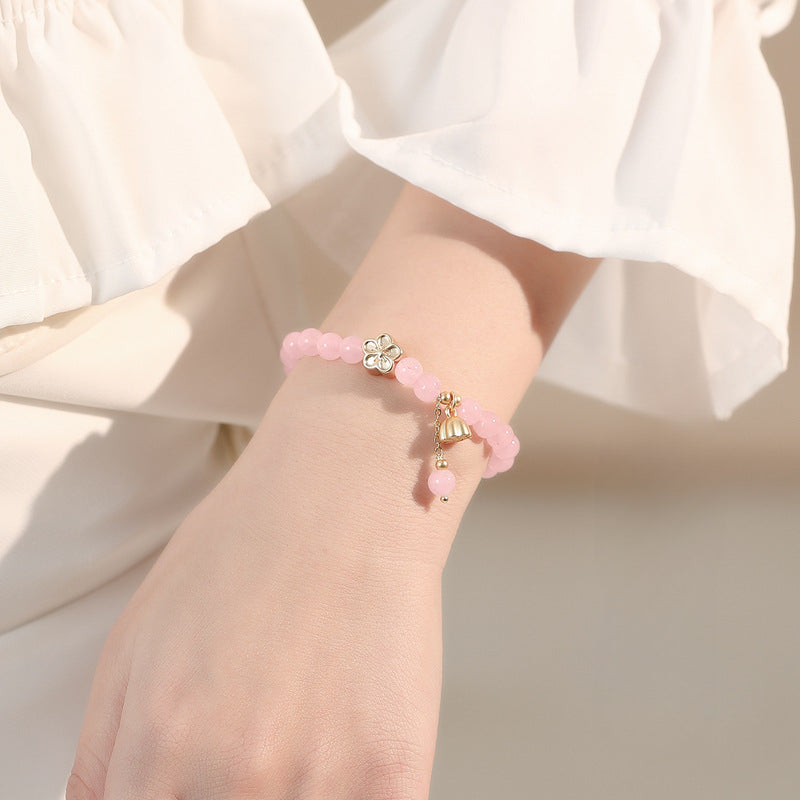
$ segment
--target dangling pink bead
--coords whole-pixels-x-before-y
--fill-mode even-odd
[[[455,487],[456,479],[454,473],[448,469],[434,469],[429,476],[427,483],[430,490],[434,495],[441,496],[446,496],[450,494]]]
[[[506,444],[496,448],[494,448],[494,453],[498,458],[505,459],[511,458],[513,460],[520,451],[520,442],[515,436]]]
[[[361,362],[363,358],[362,339],[353,335],[342,338],[340,349],[340,355],[343,361],[349,364],[355,364]]]
[[[320,335],[317,339],[316,345],[318,354],[325,360],[335,360],[340,356],[341,350],[342,339],[340,335],[334,332],[327,332]]]
[[[431,402],[436,399],[441,390],[441,383],[437,377],[431,374],[423,373],[416,380],[413,385],[413,391],[418,398],[426,402]]]
[[[510,443],[515,434],[511,426],[506,425],[501,427],[498,431],[487,439],[488,444],[494,449],[496,449]]]
[[[315,328],[307,328],[300,332],[299,343],[300,352],[305,356],[317,355],[317,341],[321,334],[319,330]]]
[[[457,415],[463,419],[468,425],[473,425],[479,418],[483,408],[472,398],[462,398],[461,402],[456,408]]]
[[[394,368],[394,373],[396,378],[402,385],[413,386],[416,381],[423,373],[423,368],[421,364],[417,359],[409,357],[405,357],[397,361]]]

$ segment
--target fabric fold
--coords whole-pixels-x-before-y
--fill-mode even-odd
[[[9,188],[0,195],[0,326],[35,322],[51,314],[104,301],[153,282],[271,204],[254,182],[230,126],[181,39],[160,11],[147,0],[38,3],[5,12],[0,29],[0,130],[16,156],[0,164],[0,184]]]
[[[327,48],[301,0],[248,0],[0,0],[0,135],[8,157],[0,167],[0,327],[35,322],[55,313],[99,303],[152,283],[252,217],[279,202],[336,266],[353,273],[389,212],[404,181],[414,183],[514,234],[603,260],[546,355],[537,377],[639,412],[678,417],[724,417],[787,368],[794,225],[787,137],[781,97],[761,54],[760,41],[788,24],[795,0],[676,0],[634,4],[620,0],[577,0],[570,4],[532,4],[524,0],[390,0]]]
[[[782,101],[760,52],[760,10],[753,2],[677,2],[644,4],[585,0],[570,7],[535,6],[521,0],[392,0],[329,49],[342,83],[342,125],[349,146],[372,163],[522,237],[604,260],[564,324],[537,377],[639,411],[672,417],[729,417],[734,408],[786,369],[794,239],[792,187]],[[467,66],[479,38],[486,46],[479,59],[490,97],[471,98],[463,89],[472,77]],[[413,62],[431,51],[437,54],[413,87],[398,78],[404,56]],[[337,238],[328,231],[326,246],[335,253]],[[443,30],[438,21],[449,9],[451,24]],[[590,31],[573,12],[591,20]]]

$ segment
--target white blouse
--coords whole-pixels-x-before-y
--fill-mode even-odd
[[[387,215],[404,179],[520,236],[603,260],[557,336],[538,373],[540,378],[638,411],[667,416],[729,416],[735,408],[786,369],[794,238],[791,176],[782,101],[761,54],[760,39],[785,27],[797,0],[579,0],[544,4],[521,0],[391,0],[326,49],[305,4],[295,0],[0,0],[0,328],[38,322],[54,313],[100,303],[152,283],[278,202],[335,262],[352,273]]]

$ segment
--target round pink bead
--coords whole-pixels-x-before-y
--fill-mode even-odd
[[[455,487],[456,479],[454,473],[448,469],[435,469],[429,476],[427,483],[430,490],[434,495],[443,496],[449,495]]]
[[[494,449],[496,449],[510,443],[514,436],[514,432],[510,425],[500,426],[499,431],[488,438],[488,444]]]
[[[497,473],[497,469],[488,463],[482,476],[484,478],[489,478],[494,477]]]
[[[396,379],[402,384],[408,386],[413,386],[416,381],[423,373],[423,368],[421,364],[417,359],[409,357],[405,357],[396,362],[394,370]]]
[[[324,360],[335,360],[340,356],[342,339],[340,335],[334,332],[327,332],[320,335],[317,340],[317,352]]]
[[[340,355],[343,361],[349,364],[355,364],[361,362],[363,358],[363,343],[362,339],[353,335],[342,338],[340,349]]]
[[[307,328],[300,332],[299,341],[299,348],[302,355],[307,356],[317,355],[317,341],[321,334],[319,330],[315,328]]]
[[[456,407],[457,415],[463,419],[468,425],[473,425],[478,419],[482,411],[481,407],[473,398],[462,398],[461,403]]]
[[[500,431],[503,426],[502,422],[492,411],[484,410],[476,422],[472,426],[474,432],[481,438],[488,439]]]
[[[284,366],[289,368],[293,367],[297,360],[299,356],[297,356],[288,351],[285,347],[282,347],[279,356],[281,361]]]
[[[512,458],[499,458],[494,452],[490,458],[487,466],[495,470],[496,473],[505,472],[513,465],[514,459]]]
[[[494,453],[498,458],[505,459],[511,458],[513,460],[520,450],[520,442],[515,436],[508,443],[494,449]]]
[[[280,350],[284,351],[293,358],[299,358],[301,354],[299,348],[300,332],[294,331],[286,335],[283,340]]]
[[[437,397],[441,390],[441,384],[438,378],[432,374],[422,373],[416,380],[413,385],[413,390],[416,396],[421,400],[428,402],[434,401]]]

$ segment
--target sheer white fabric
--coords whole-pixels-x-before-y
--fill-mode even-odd
[[[386,215],[403,179],[411,181],[518,235],[604,259],[544,360],[538,377],[636,410],[677,417],[698,415],[723,417],[786,368],[794,229],[788,151],[781,99],[760,52],[760,39],[786,25],[795,3],[748,0],[577,0],[573,3],[531,3],[526,0],[392,0],[327,49],[301,0],[0,0],[0,283],[0,327],[35,322],[57,312],[99,303],[149,284],[275,203],[281,203],[335,261],[352,272]]]

